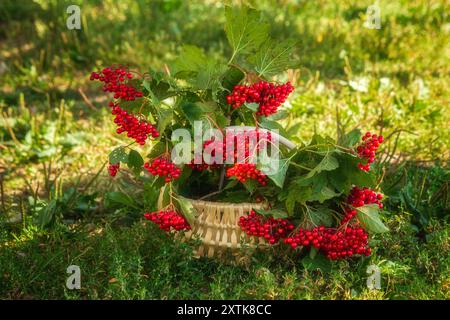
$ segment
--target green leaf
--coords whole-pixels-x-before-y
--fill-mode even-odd
[[[312,246],[311,245],[309,256],[310,259],[314,260],[318,253],[318,249],[316,247]]]
[[[131,168],[137,169],[141,169],[144,163],[144,161],[139,152],[135,151],[136,150],[131,150],[128,156],[128,167]]]
[[[306,187],[296,190],[295,195],[292,197],[295,197],[297,203],[298,202],[304,204],[306,204],[307,201],[310,201],[312,194],[312,188],[310,187]]]
[[[227,90],[232,91],[234,87],[238,84],[244,79],[245,75],[242,71],[237,68],[233,67],[231,67],[224,73],[222,81],[222,87]]]
[[[220,126],[222,128],[227,127],[230,123],[230,119],[227,118],[224,114],[220,113],[215,113],[214,116],[216,122],[218,126]]]
[[[204,113],[203,109],[199,106],[191,102],[184,102],[180,104],[181,108],[186,117],[191,124],[192,125],[194,125],[194,121],[198,121],[201,120],[202,116]]]
[[[224,191],[225,190],[231,189],[237,185],[239,181],[235,179],[231,180],[226,184],[226,186],[224,187]]]
[[[277,209],[266,210],[260,209],[254,209],[254,211],[261,215],[266,216],[272,217],[276,219],[281,218],[287,218],[288,216],[288,215],[285,211]]]
[[[198,73],[204,66],[205,62],[207,58],[203,51],[199,48],[195,46],[191,45],[184,45],[181,53],[175,61],[173,65],[174,71],[173,69],[173,74],[178,77],[185,78],[192,73]]]
[[[128,155],[126,152],[124,147],[122,146],[113,150],[109,155],[109,162],[112,164],[117,164],[121,162],[126,163],[127,163],[128,159]]]
[[[310,171],[306,176],[306,178],[309,178],[323,171],[331,171],[336,169],[339,167],[339,163],[337,159],[333,156],[332,157],[331,152],[328,152],[317,166]]]
[[[302,264],[305,269],[312,271],[319,270],[324,273],[328,273],[332,271],[332,265],[330,260],[329,260],[321,254],[317,254],[314,258],[307,256],[306,257],[302,259]]]
[[[357,165],[360,159],[356,157],[347,153],[336,153],[335,156],[338,160],[339,164],[339,168],[335,170],[328,172],[329,181],[333,187],[341,192],[346,193],[351,189],[354,184],[360,187],[373,187],[375,183],[375,176],[373,172],[365,172],[359,169]]]
[[[236,55],[242,53],[247,53],[259,47],[263,42],[267,40],[269,33],[269,25],[261,21],[260,13],[245,6],[241,6],[240,8],[234,8],[227,6],[225,9],[226,24],[225,22],[225,32],[228,40],[232,48],[233,53],[230,62],[233,61]]]
[[[115,192],[110,192],[106,193],[106,198],[107,202],[111,202],[124,205],[130,207],[137,208],[135,201],[128,195],[122,192],[118,192],[114,191]]]
[[[50,224],[53,219],[54,218],[57,211],[58,205],[56,200],[51,200],[45,207],[38,211],[37,222],[41,228],[42,228]]]
[[[379,215],[379,209],[378,205],[372,204],[370,205],[364,205],[366,206],[356,208],[357,212],[357,218],[363,227],[370,232],[375,233],[382,233],[390,231],[382,222]]]
[[[248,61],[254,66],[254,70],[261,76],[268,78],[278,74],[283,71],[293,67],[297,64],[293,62],[291,55],[296,46],[296,41],[290,40],[281,41],[273,40],[265,42],[255,55],[249,57]]]
[[[196,104],[204,111],[202,112],[209,113],[213,113],[218,111],[218,109],[217,105],[213,102],[197,102]]]
[[[320,190],[313,190],[313,194],[311,196],[310,201],[318,201],[321,203],[332,198],[339,196],[342,193],[337,193],[332,189],[327,186],[323,186]]]
[[[304,123],[296,123],[287,129],[287,135],[285,136],[290,137],[292,136],[296,137],[303,124]]]
[[[156,80],[144,80],[142,84],[142,85],[148,92],[152,101],[152,102],[155,106],[159,106],[161,102],[161,100],[163,100],[167,98],[176,94],[176,92],[174,91],[169,91],[170,87],[169,83],[164,82],[160,82]]]
[[[289,159],[275,159],[268,165],[270,166],[264,165],[265,166],[258,165],[258,168],[270,178],[278,187],[283,188],[284,183],[286,175],[289,165]],[[275,161],[278,168],[276,172],[275,173],[271,172],[275,169],[274,168]]]
[[[361,131],[358,129],[353,129],[353,130],[349,132],[342,137],[341,145],[348,148],[352,147],[360,141],[361,137]]]
[[[213,93],[217,93],[218,91],[222,89],[221,82],[220,84],[219,76],[226,70],[226,66],[223,65],[211,59],[205,61],[202,68],[198,72],[194,84],[195,89],[203,90],[212,89]]]
[[[144,186],[143,195],[144,209],[148,212],[153,212],[157,210],[158,209],[157,207],[158,199],[160,195],[161,189],[157,188],[154,188],[151,183],[145,181]]]
[[[153,176],[153,180],[152,185],[153,188],[161,188],[165,187],[166,184],[164,176]]]
[[[152,188],[161,190],[162,194],[159,195],[158,200],[159,202],[159,197],[162,197],[161,201],[161,205],[163,208],[169,205],[171,201],[171,199],[170,188],[164,182],[164,184],[162,187],[158,188],[152,185]]]
[[[250,110],[254,112],[257,112],[259,108],[259,104],[257,103],[245,103],[244,106]]]
[[[309,147],[313,148],[316,150],[314,151],[328,152],[335,151],[333,144],[336,142],[331,138],[329,136],[323,137],[317,134],[314,134],[309,145]]]
[[[309,207],[309,214],[312,221],[315,225],[323,225],[327,227],[328,227],[332,226],[333,222],[333,217],[332,210],[326,207],[322,206],[317,208]]]
[[[254,180],[250,179],[247,179],[243,184],[245,188],[250,192],[248,193],[253,193],[256,189],[258,186],[258,182]]]
[[[194,224],[197,213],[196,209],[195,209],[190,200],[180,196],[179,195],[177,201],[181,210],[183,215],[191,226],[195,225]]]
[[[289,115],[289,113],[285,110],[280,110],[280,108],[277,112],[265,118],[266,119],[272,121],[276,121],[284,119],[288,117]]]
[[[285,203],[286,209],[289,214],[292,215],[294,212],[295,205],[297,201],[297,196],[295,192],[289,192],[286,198]]]
[[[164,131],[168,125],[172,122],[173,118],[173,110],[168,108],[159,108],[158,111],[158,122],[157,129],[159,133],[165,132]]]
[[[158,157],[162,155],[166,150],[166,145],[165,143],[160,141],[161,142],[157,142],[154,146],[153,144],[152,148],[147,156],[148,158],[153,159]]]
[[[177,78],[186,79],[191,84],[194,89],[203,90],[211,89],[214,95],[223,88],[220,81],[222,73],[226,72],[227,66],[220,63],[213,57],[205,55],[201,49],[195,46],[185,45],[180,55],[173,64],[174,69],[174,73]]]
[[[342,193],[336,193],[333,186],[329,182],[328,176],[329,172],[324,171],[319,174],[312,177],[307,178],[304,176],[295,179],[292,187],[293,193],[297,193],[304,196],[302,200],[306,202],[300,202],[303,203],[310,201],[318,201],[321,203],[332,198],[339,196]],[[309,191],[297,190],[303,188]]]
[[[277,122],[269,119],[263,116],[259,123],[260,127],[270,130],[278,130],[278,133],[283,136],[285,137],[288,135],[285,129]]]

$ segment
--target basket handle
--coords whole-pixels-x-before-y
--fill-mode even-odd
[[[262,128],[258,128],[251,126],[229,126],[224,129],[230,129],[236,132],[237,131],[242,131],[259,130],[267,133],[268,132],[277,139],[278,139],[278,141],[284,145],[289,149],[293,149],[297,146],[294,143],[282,136],[270,130]]]

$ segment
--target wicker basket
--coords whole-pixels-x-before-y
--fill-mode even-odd
[[[266,242],[262,238],[251,237],[241,230],[238,224],[240,217],[247,214],[251,209],[263,209],[265,205],[256,203],[237,203],[215,202],[196,200],[190,200],[198,214],[195,219],[190,231],[184,233],[186,239],[196,238],[200,239],[202,243],[195,251],[196,256],[219,257],[227,252],[231,252],[235,257],[242,256],[243,244],[246,248],[253,249],[266,246]],[[259,128],[259,130],[266,131],[270,131],[279,141],[290,149],[294,148],[295,144],[274,132],[266,129]],[[234,126],[226,128],[237,131],[246,130],[254,130],[255,127]],[[158,207],[161,211],[163,207],[163,189],[158,200]]]
[[[263,208],[263,204],[251,203],[239,203],[239,204],[220,202],[214,202],[198,200],[190,200],[198,214],[190,231],[184,233],[186,239],[200,239],[202,243],[195,251],[195,256],[205,256],[209,257],[218,256],[223,256],[227,251],[235,255],[239,255],[243,244],[250,248],[254,248],[258,245],[265,245],[264,240],[246,235],[241,229],[238,224],[240,217],[247,214],[252,209],[258,209]],[[159,201],[158,207],[162,210],[162,202]]]

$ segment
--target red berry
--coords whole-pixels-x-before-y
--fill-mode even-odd
[[[244,163],[237,163],[232,167],[228,169],[226,173],[227,177],[231,177],[234,176],[239,181],[243,183],[248,179],[252,179],[258,181],[260,185],[265,186],[267,183],[267,179],[266,175],[262,173],[259,169],[256,169],[256,164]]]
[[[270,244],[275,244],[281,239],[286,237],[295,226],[289,221],[285,219],[275,219],[271,217],[266,218],[252,210],[247,216],[240,217],[239,223],[238,223],[242,230],[249,235],[263,238],[267,240]]]
[[[128,137],[135,139],[136,142],[142,145],[145,144],[146,139],[150,135],[154,138],[158,137],[159,133],[156,128],[152,125],[143,120],[140,120],[133,115],[124,110],[117,104],[113,104],[112,110],[112,114],[115,115],[114,121],[118,127],[116,131],[119,134],[126,132]]]
[[[118,164],[109,164],[108,168],[108,172],[111,177],[115,177],[117,173],[118,172],[120,167],[120,163],[116,163]]]
[[[108,92],[114,93],[114,99],[120,99],[126,101],[132,101],[137,98],[142,97],[142,92],[138,91],[134,87],[129,85],[124,82],[133,78],[131,73],[127,72],[125,68],[120,66],[118,67],[113,67],[105,68],[99,72],[92,72],[89,80],[98,80],[104,82],[103,91]]]
[[[152,161],[150,165],[148,162],[144,164],[144,168],[150,173],[157,176],[164,177],[165,182],[168,183],[175,179],[179,178],[181,173],[181,169],[177,167],[171,162],[163,157],[159,157]]]
[[[173,210],[163,210],[158,212],[146,213],[144,214],[144,218],[151,221],[160,226],[160,228],[166,231],[170,231],[171,229],[180,230],[190,230],[191,228],[186,219],[180,214]]]
[[[374,162],[375,158],[375,153],[380,145],[383,141],[383,137],[375,134],[372,135],[369,131],[363,137],[360,145],[356,149],[358,156],[362,159],[367,159],[366,164],[358,163],[359,168],[364,171],[370,171],[370,164]]]
[[[341,224],[344,224],[351,220],[356,216],[357,212],[354,208],[353,210],[352,207],[355,208],[361,207],[368,204],[377,204],[381,209],[383,205],[380,201],[382,198],[382,194],[377,194],[372,190],[368,188],[361,188],[355,187],[351,190],[347,200],[347,204],[350,205],[346,207],[346,213],[344,217],[341,222]]]
[[[247,162],[249,158],[260,150],[264,149],[273,140],[270,132],[255,130],[250,131],[244,131],[232,133],[227,131],[224,141],[220,140],[216,141],[212,140],[205,141],[203,145],[203,152],[209,151],[214,160],[218,158],[222,161],[208,164],[204,161],[203,157],[194,158],[188,166],[197,171],[202,171],[208,169],[218,169],[222,163],[236,163]]]
[[[262,81],[263,82],[256,83],[249,86],[235,86],[233,92],[226,97],[227,104],[231,105],[234,110],[246,102],[249,103],[255,103],[260,104],[256,113],[258,115],[267,116],[276,112],[279,107],[284,103],[286,99],[293,90],[294,89],[290,82],[280,85],[276,85]]]

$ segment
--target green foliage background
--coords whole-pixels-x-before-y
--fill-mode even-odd
[[[132,178],[110,180],[102,168],[113,145],[126,144],[126,138],[116,135],[103,96],[98,95],[87,79],[91,70],[114,62],[161,70],[173,63],[185,44],[197,45],[212,57],[232,56],[223,27],[225,21],[224,4],[218,1],[56,1],[19,1],[5,0],[0,2],[0,213],[0,298],[126,298],[221,298],[414,299],[449,298],[448,185],[450,74],[449,18],[450,6],[447,1],[379,1],[382,17],[380,30],[364,28],[366,9],[373,1],[250,1],[246,2],[261,11],[271,26],[271,36],[277,43],[293,37],[297,42],[294,53],[300,62],[299,71],[287,73],[284,77],[295,80],[296,92],[286,105],[293,115],[281,123],[296,143],[307,143],[316,133],[338,137],[341,129],[347,131],[356,127],[385,135],[388,139],[382,151],[380,170],[385,177],[380,189],[387,195],[385,222],[391,232],[375,238],[373,246],[377,248],[371,258],[322,265],[278,252],[255,254],[245,268],[205,259],[192,260],[189,246],[177,242],[141,220],[142,208],[153,208],[156,195],[144,197],[135,191]],[[76,263],[84,270],[81,291],[65,290],[66,267]],[[382,290],[371,291],[366,288],[366,266],[377,263],[382,273]],[[66,9],[69,4],[79,4],[82,15],[82,31],[67,30]],[[42,230],[34,222],[34,216],[55,219],[52,229]]]

